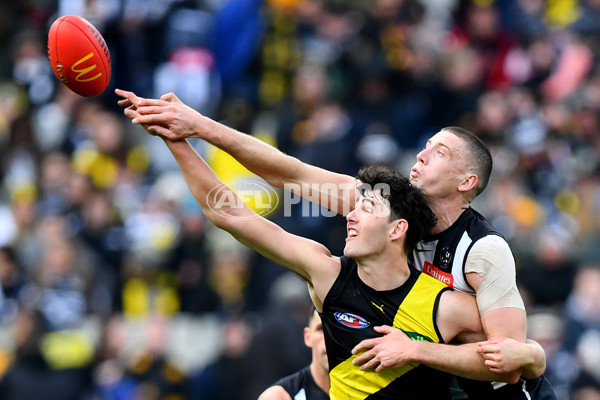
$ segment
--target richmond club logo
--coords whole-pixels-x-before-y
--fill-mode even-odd
[[[354,314],[348,313],[336,312],[334,315],[337,321],[343,325],[351,328],[358,329],[362,329],[367,327],[371,324],[367,320],[361,317]]]

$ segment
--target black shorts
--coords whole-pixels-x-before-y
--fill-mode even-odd
[[[534,379],[526,379],[522,378],[515,384],[493,384],[489,382],[483,382],[457,378],[458,383],[467,395],[467,399],[482,400],[558,400],[551,386],[543,375]]]

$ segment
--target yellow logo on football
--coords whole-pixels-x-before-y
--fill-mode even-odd
[[[93,70],[97,67],[95,64],[86,68],[76,69],[80,64],[86,61],[94,56],[93,51],[87,55],[83,57],[76,62],[71,66],[71,71],[79,74],[75,78],[76,81],[81,82],[87,82],[92,81],[100,77],[102,74],[101,72],[94,76],[89,78],[81,78],[89,72]]]

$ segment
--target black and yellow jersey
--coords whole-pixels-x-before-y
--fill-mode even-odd
[[[436,325],[436,317],[439,300],[443,291],[449,289],[445,284],[427,275],[412,269],[409,279],[401,286],[393,290],[377,291],[367,286],[358,276],[356,261],[341,256],[341,272],[324,300],[321,316],[324,331],[330,370],[331,385],[330,398],[339,400],[378,399],[449,399],[449,375],[420,364],[411,364],[401,368],[390,368],[379,373],[372,371],[362,371],[356,366],[352,365],[352,360],[356,357],[351,354],[352,348],[364,339],[382,336],[373,330],[375,326],[388,325],[401,329],[412,339],[439,343],[443,341]]]

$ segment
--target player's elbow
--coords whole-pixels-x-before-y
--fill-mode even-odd
[[[524,370],[522,376],[527,379],[534,379],[540,376],[544,373],[546,369],[546,365],[545,364],[542,366],[531,368]]]
[[[296,185],[301,186],[304,182],[301,181],[302,172],[306,165],[298,159],[289,155],[283,154],[280,163],[281,168],[280,168],[275,171],[268,170],[263,172],[262,177],[268,184],[274,187],[284,189],[290,185]]]
[[[216,212],[211,210],[210,212],[204,213],[209,221],[218,228],[227,231],[234,231],[236,228],[236,223],[238,222],[234,213],[222,212]]]

